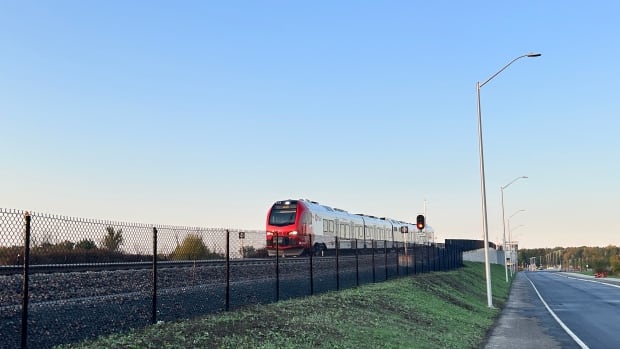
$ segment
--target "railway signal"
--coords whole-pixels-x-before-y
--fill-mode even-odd
[[[419,230],[423,230],[425,226],[425,217],[422,215],[418,215],[417,218],[417,227]]]

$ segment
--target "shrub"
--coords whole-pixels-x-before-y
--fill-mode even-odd
[[[266,248],[261,248],[257,249],[256,250],[254,246],[245,246],[241,249],[240,250],[240,254],[245,258],[264,258],[268,256],[268,253]]]
[[[20,246],[13,246],[9,247],[0,247],[0,265],[14,265],[22,263],[22,256],[24,248]]]
[[[180,245],[178,245],[172,253],[170,257],[173,260],[188,260],[211,259],[215,259],[223,257],[217,254],[218,253],[211,252],[205,244],[201,237],[196,234],[190,234],[184,238]]]
[[[96,249],[97,247],[94,241],[89,239],[82,239],[84,240],[80,240],[75,246],[75,249],[79,249],[86,250]]]

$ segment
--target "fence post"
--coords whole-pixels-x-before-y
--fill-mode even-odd
[[[358,244],[358,240],[356,237],[355,242],[355,251],[356,269],[356,286],[359,286],[359,267]]]
[[[410,259],[408,253],[408,242],[404,242],[405,246],[404,248],[404,252],[406,264],[406,274],[408,277],[409,273],[409,269]]]
[[[157,228],[153,227],[153,247],[152,270],[153,277],[152,282],[152,310],[151,323],[154,324],[157,322],[157,262],[158,258],[157,251]]]
[[[373,283],[377,282],[376,281],[376,273],[375,254],[375,246],[376,248],[375,240],[371,240],[372,258],[372,271]]]
[[[225,307],[225,311],[229,311],[230,307],[230,232],[227,228],[226,231],[226,292]]]
[[[413,273],[414,275],[418,273],[418,255],[415,246],[415,240],[413,243],[413,257],[412,255],[413,261]]]
[[[276,252],[276,280],[276,302],[278,302],[280,297],[279,296],[280,287],[279,282],[280,282],[279,273],[279,236],[277,236],[274,232],[274,237],[276,240],[275,248]]]
[[[392,240],[393,247],[395,247],[396,255],[396,275],[397,277],[400,276],[399,259],[399,251],[398,242]]]
[[[21,338],[21,348],[27,348],[28,320],[28,310],[29,288],[29,278],[30,248],[31,226],[31,216],[29,212],[25,212],[24,216],[25,220],[24,252],[23,269],[22,299],[22,315]]]
[[[385,280],[389,279],[388,278],[388,263],[387,246],[387,240],[384,240],[384,250],[385,268]]]
[[[313,235],[309,235],[310,241],[309,258],[309,262],[310,282],[310,295],[313,295],[314,293],[313,271],[313,257],[315,250],[314,251],[313,240],[312,242]]]
[[[335,236],[336,257],[336,288],[338,292],[340,289],[340,284],[339,265],[339,241],[338,236]]]

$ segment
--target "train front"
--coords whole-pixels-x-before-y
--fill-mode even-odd
[[[302,222],[312,215],[301,200],[276,201],[267,214],[266,231],[266,245],[269,256],[275,256],[277,249],[279,256],[301,256],[309,247],[310,237],[307,235],[310,222]]]

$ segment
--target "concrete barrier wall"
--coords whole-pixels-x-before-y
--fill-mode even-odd
[[[484,249],[475,250],[463,252],[463,260],[467,261],[480,262],[485,262]],[[499,264],[504,265],[505,261],[504,252],[503,250],[497,250],[490,248],[489,251],[489,263],[495,264]]]

